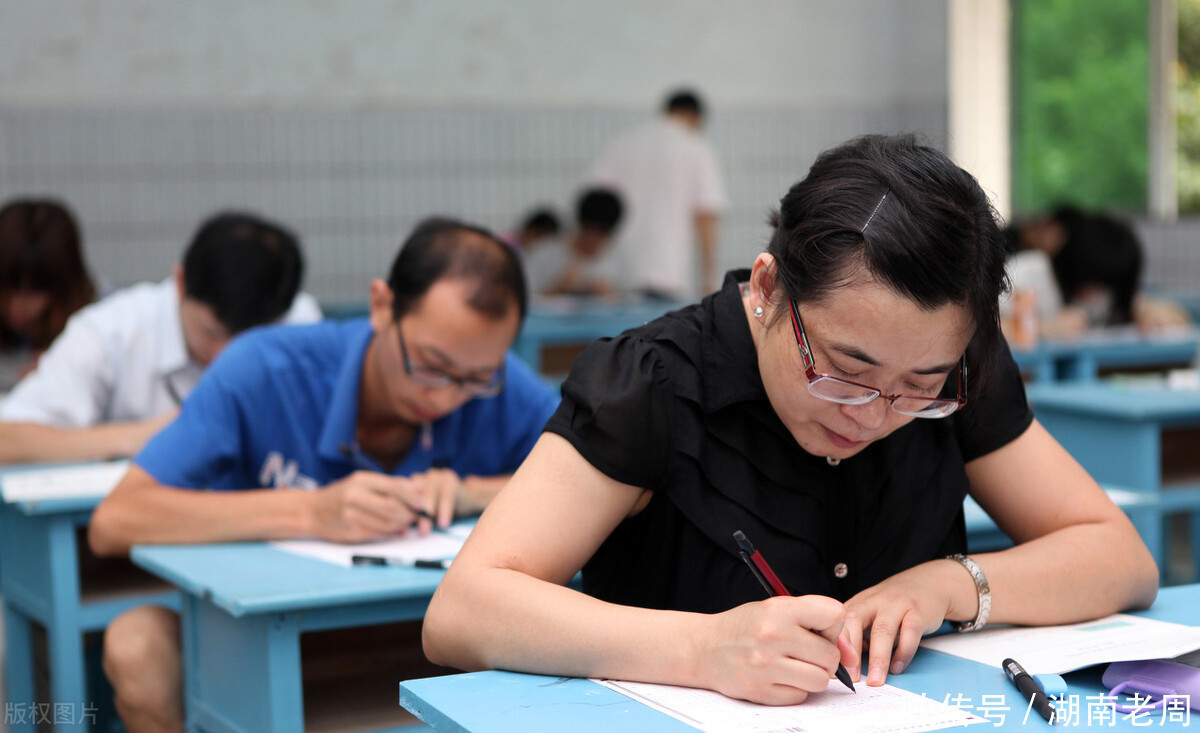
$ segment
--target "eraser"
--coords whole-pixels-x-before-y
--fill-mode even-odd
[[[1049,698],[1064,699],[1067,694],[1067,686],[1062,676],[1057,674],[1036,674],[1032,676],[1045,695]]]

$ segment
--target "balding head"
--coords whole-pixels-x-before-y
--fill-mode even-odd
[[[453,219],[436,217],[421,221],[405,241],[392,266],[387,284],[393,293],[393,313],[396,321],[413,309],[435,283],[444,280],[458,280],[465,283],[470,294],[467,301],[471,308],[490,319],[501,320],[514,306],[523,320],[527,307],[526,286],[522,268],[514,252],[486,229]]]

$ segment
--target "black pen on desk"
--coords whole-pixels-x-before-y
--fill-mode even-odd
[[[380,566],[405,566],[430,569],[448,569],[453,560],[449,559],[434,560],[428,559],[410,559],[370,555],[352,555],[351,559],[352,565],[359,566],[365,565]]]
[[[1015,685],[1024,697],[1030,701],[1031,707],[1039,713],[1049,724],[1053,725],[1056,718],[1056,711],[1051,703],[1032,676],[1027,673],[1021,665],[1011,658],[1007,658],[1002,662],[1002,667],[1006,675]]]
[[[759,553],[741,530],[734,532],[733,536],[740,549],[739,554],[763,587],[770,596],[790,596],[790,594],[760,552]],[[839,661],[835,674],[838,680],[853,692],[857,692],[851,678],[845,667]]]

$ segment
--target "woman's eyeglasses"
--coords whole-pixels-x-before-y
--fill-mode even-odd
[[[908,416],[920,418],[943,418],[953,413],[967,403],[966,383],[967,379],[966,355],[962,357],[958,372],[957,398],[947,398],[900,394],[896,395],[886,395],[879,389],[816,371],[811,349],[794,300],[788,298],[790,313],[798,347],[804,361],[809,393],[817,398],[841,404],[858,405],[869,403],[880,397],[887,399],[893,411]]]

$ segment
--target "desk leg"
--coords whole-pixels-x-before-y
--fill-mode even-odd
[[[88,698],[83,642],[80,619],[80,572],[78,563],[75,524],[67,518],[60,518],[53,522],[49,532],[49,552],[52,571],[51,592],[54,600],[50,622],[46,630],[51,699],[64,708],[67,722],[56,722],[55,730],[88,730],[86,712],[97,708]]]
[[[5,720],[13,733],[32,733],[35,729],[33,722],[34,716],[31,708],[34,702],[33,668],[32,657],[32,623],[27,617],[6,604],[4,610],[5,617],[7,698],[5,713]]]
[[[290,733],[304,730],[299,628],[296,614],[275,614],[235,617],[207,602],[185,594],[182,613],[187,729],[191,731],[220,731],[226,733]]]
[[[1099,365],[1094,355],[1080,354],[1073,358],[1066,359],[1062,365],[1062,377],[1064,381],[1093,382],[1097,380],[1099,372]]]

